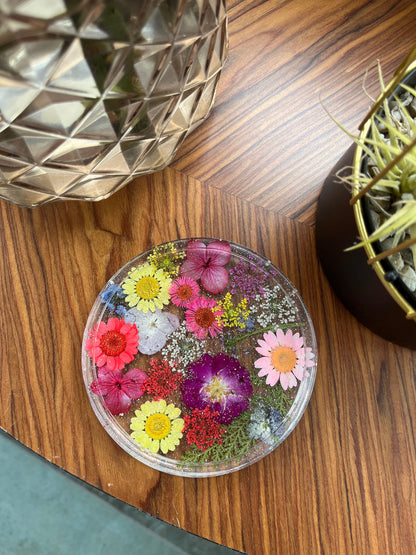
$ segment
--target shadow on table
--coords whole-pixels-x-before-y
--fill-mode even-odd
[[[86,484],[49,463],[0,430],[0,531],[0,555],[112,555],[116,554],[177,555],[229,555],[240,553],[193,535],[161,521]]]

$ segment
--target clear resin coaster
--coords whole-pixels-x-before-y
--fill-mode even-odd
[[[293,430],[304,412],[313,389],[317,359],[315,335],[310,318],[302,300],[291,282],[269,261],[245,247],[223,240],[197,238],[170,242],[156,247],[135,257],[113,276],[98,296],[89,316],[83,339],[82,362],[84,380],[92,407],[106,431],[128,453],[143,463],[161,471],[180,476],[199,477],[221,475],[246,467],[272,452]]]

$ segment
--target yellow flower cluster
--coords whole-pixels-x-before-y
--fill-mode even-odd
[[[186,256],[185,252],[179,252],[172,242],[154,248],[152,253],[148,256],[147,260],[154,268],[163,270],[167,274],[172,276],[177,274],[181,263]]]
[[[224,327],[238,327],[241,329],[245,329],[245,324],[251,311],[247,307],[247,298],[242,299],[235,307],[232,301],[232,297],[230,293],[227,293],[222,301],[217,301],[217,309],[223,311],[222,315],[217,315],[216,318],[217,322]]]

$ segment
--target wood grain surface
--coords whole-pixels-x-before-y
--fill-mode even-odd
[[[29,210],[0,201],[1,260],[0,265],[0,426],[19,441],[49,461],[102,490],[146,512],[186,530],[249,554],[410,554],[415,552],[416,476],[416,353],[382,340],[358,323],[335,297],[320,268],[315,249],[315,206],[323,180],[350,143],[327,115],[322,105],[354,132],[371,102],[363,90],[364,73],[368,70],[366,89],[371,95],[377,95],[376,60],[380,59],[387,80],[415,41],[416,7],[415,1],[315,0],[230,0],[229,5],[230,55],[221,80],[215,108],[209,119],[186,140],[170,169],[137,180],[101,203],[63,202]],[[118,268],[145,249],[162,242],[190,236],[216,236],[243,244],[270,258],[294,282],[309,309],[318,339],[319,365],[314,392],[304,416],[290,437],[268,457],[242,471],[215,478],[195,479],[170,476],[144,466],[122,451],[101,427],[89,404],[81,374],[81,340],[88,313],[99,291]]]

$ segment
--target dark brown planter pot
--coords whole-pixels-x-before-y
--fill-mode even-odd
[[[416,349],[416,323],[412,320],[406,319],[405,313],[386,290],[375,272],[368,264],[364,248],[349,252],[343,252],[356,242],[358,233],[352,208],[349,203],[350,193],[339,181],[335,174],[343,168],[351,167],[355,149],[354,144],[338,162],[325,181],[318,203],[316,230],[316,243],[318,255],[325,274],[333,289],[345,306],[359,321],[376,334],[394,343],[412,349]],[[400,280],[393,271],[390,278]]]

